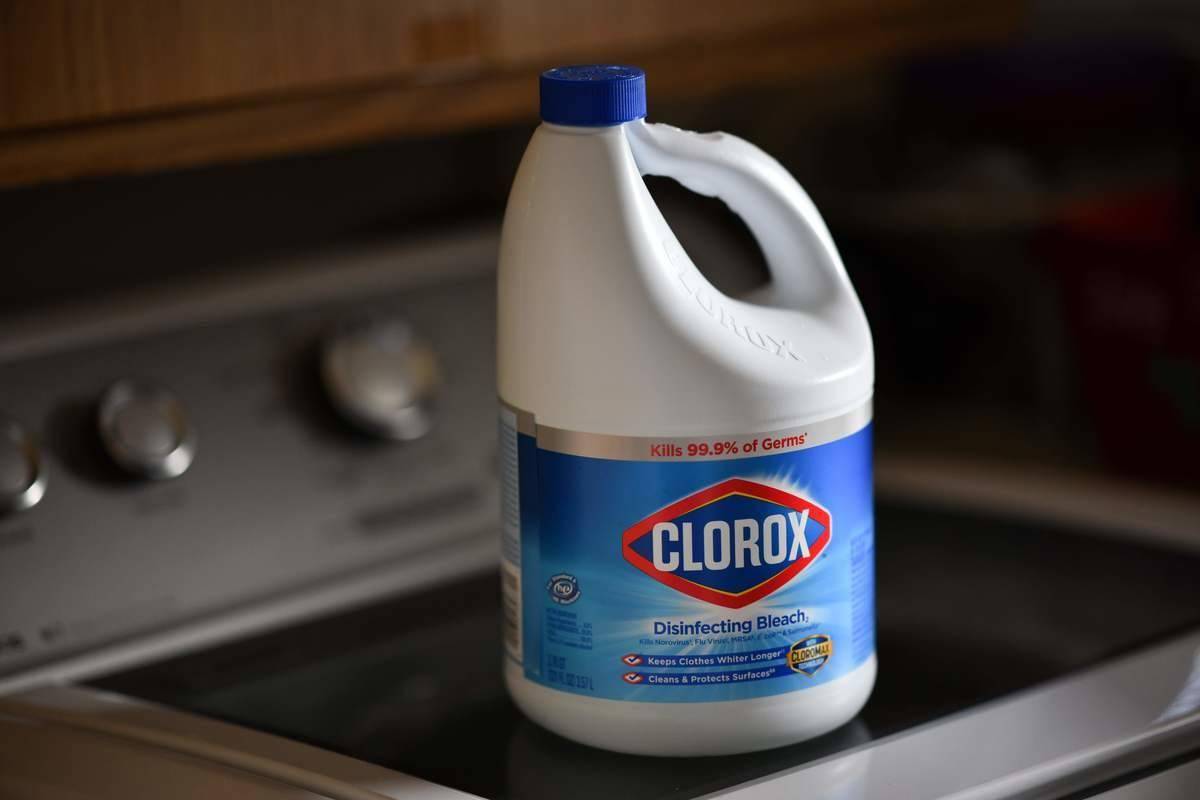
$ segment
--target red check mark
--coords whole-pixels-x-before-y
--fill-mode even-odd
[[[634,672],[627,672],[622,677],[624,681],[630,684],[639,684],[643,682],[644,678],[640,673]]]
[[[629,666],[640,666],[643,662],[642,657],[637,654],[631,653],[622,657],[622,662]]]

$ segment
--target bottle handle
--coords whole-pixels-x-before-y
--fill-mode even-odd
[[[647,123],[640,119],[626,126],[633,157],[642,174],[670,177],[697,194],[718,197],[743,219],[763,251],[771,275],[773,300],[791,308],[815,310],[845,296],[850,282],[827,227],[808,195],[781,164],[756,146],[736,136],[720,132],[696,133],[664,124]]]

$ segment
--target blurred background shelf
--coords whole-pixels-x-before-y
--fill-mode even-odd
[[[274,2],[210,2],[146,3],[133,0],[0,1],[0,187],[84,177],[177,168],[328,149],[403,136],[436,134],[535,118],[536,85],[528,76],[561,60],[635,61],[653,75],[655,102],[710,94],[735,86],[780,84],[916,52],[996,41],[1012,35],[1028,13],[1025,2],[954,3],[943,0],[849,0],[837,3],[742,0],[734,9],[726,2],[547,2],[534,0],[398,3],[381,0]]]

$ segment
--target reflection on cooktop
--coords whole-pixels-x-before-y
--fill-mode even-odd
[[[883,504],[877,511],[877,588],[880,673],[875,692],[859,718],[818,740],[764,753],[705,759],[659,759],[606,753],[566,741],[525,720],[508,701],[501,682],[498,579],[492,574],[475,576],[449,586],[102,679],[94,685],[305,741],[490,798],[539,798],[560,793],[565,785],[575,798],[689,798],[817,759],[1060,675],[1200,619],[1200,598],[1193,586],[1200,558],[1023,522]]]

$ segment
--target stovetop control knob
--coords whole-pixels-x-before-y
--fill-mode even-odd
[[[321,353],[321,377],[330,400],[342,417],[366,433],[393,440],[413,440],[427,433],[432,426],[431,404],[440,381],[436,358],[428,346],[415,337],[407,324],[395,317],[342,328],[324,341]]]
[[[27,509],[37,504],[45,493],[46,479],[37,446],[23,427],[13,420],[0,417],[0,515]]]
[[[159,479],[173,478],[183,474],[191,465],[195,452],[195,436],[182,404],[174,394],[162,387],[123,379],[112,384],[101,397],[97,420],[101,439],[108,454],[123,470],[140,477]]]

